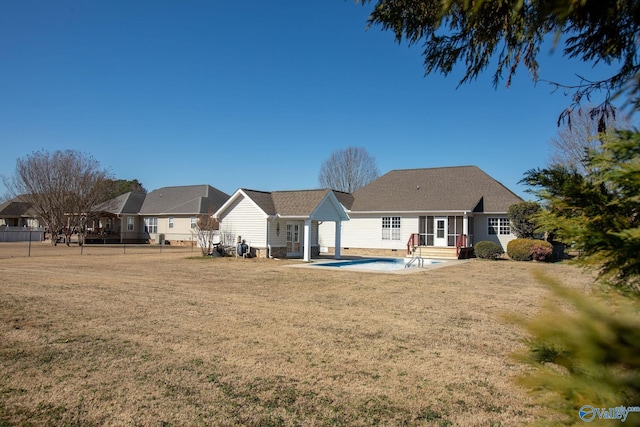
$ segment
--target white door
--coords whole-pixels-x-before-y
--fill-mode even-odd
[[[447,226],[447,217],[434,217],[434,246],[439,247],[444,247],[448,246],[447,231],[448,227]]]
[[[300,237],[301,223],[286,223],[286,237],[287,253],[287,257],[294,257],[302,255],[302,246],[300,243]]]

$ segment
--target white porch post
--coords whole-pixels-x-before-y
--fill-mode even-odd
[[[311,220],[309,219],[305,220],[304,227],[304,256],[303,260],[308,263],[311,259]]]
[[[340,254],[341,246],[341,222],[342,221],[338,220],[335,223],[335,229],[334,258],[336,259],[340,259],[341,257],[341,252]]]
[[[466,237],[466,239],[465,246],[469,247],[469,230],[468,223],[469,219],[468,217],[468,213],[465,211],[463,215],[463,233]]]

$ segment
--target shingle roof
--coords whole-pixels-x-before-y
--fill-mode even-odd
[[[0,218],[32,217],[38,216],[37,214],[29,202],[22,201],[21,197],[19,196],[5,202],[5,203],[0,204]]]
[[[147,194],[140,210],[140,215],[159,215],[172,214],[195,215],[206,214],[214,212],[227,201],[229,195],[209,185],[195,185],[193,186],[187,186],[165,187],[155,190]]]
[[[303,217],[310,216],[326,196],[331,190],[325,189],[264,192],[245,189],[241,190],[249,197],[268,215],[294,216]],[[334,191],[334,194],[338,197],[340,193]],[[343,196],[348,193],[342,193]]]
[[[114,214],[138,214],[145,199],[146,193],[138,192],[128,192],[105,202],[97,206],[96,210],[99,211],[108,212]]]
[[[326,189],[320,189],[318,190],[281,191],[272,192],[272,196],[277,213],[283,216],[310,216],[330,190]]]
[[[354,197],[353,194],[345,192],[341,192],[336,190],[333,190],[333,191],[337,198],[340,203],[347,209],[351,209],[352,206],[354,201]]]
[[[476,166],[451,167],[398,170],[391,171],[353,193],[354,200],[350,211],[380,211],[384,212],[417,211],[461,211],[506,212],[509,206],[523,200]]]
[[[273,201],[272,196],[270,192],[258,191],[254,190],[242,189],[242,191],[268,215],[276,215],[276,210]]]
[[[26,214],[29,209],[31,205],[28,203],[11,200],[0,205],[0,217],[6,218],[11,217],[20,217]]]

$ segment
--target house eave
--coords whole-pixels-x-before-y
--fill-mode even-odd
[[[290,220],[307,220],[311,219],[311,217],[307,215],[308,216],[292,215],[288,215],[290,216],[277,214],[275,215],[275,219]]]
[[[466,213],[471,214],[474,212],[470,209],[449,209],[445,210],[410,210],[402,211],[398,210],[386,211],[349,211],[350,214],[389,214],[387,215],[396,214],[412,214],[437,213]]]

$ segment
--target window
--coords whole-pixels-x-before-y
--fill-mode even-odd
[[[488,218],[488,235],[510,235],[510,224],[508,218]]]
[[[127,220],[127,231],[134,231],[134,218],[132,217],[128,217]]]
[[[463,234],[463,216],[448,216],[448,230],[447,234],[448,238],[448,246],[452,247],[456,246],[459,236]]]
[[[190,219],[190,225],[191,229],[192,229],[196,228],[197,222],[197,218],[194,216],[193,215]]]
[[[168,227],[169,229],[173,229],[174,227],[174,217],[169,217],[168,220]]]
[[[382,217],[382,240],[400,240],[400,217]]]
[[[153,217],[147,217],[149,218],[144,218],[145,227],[145,231],[150,234],[156,234],[158,230],[157,222],[157,218]]]

